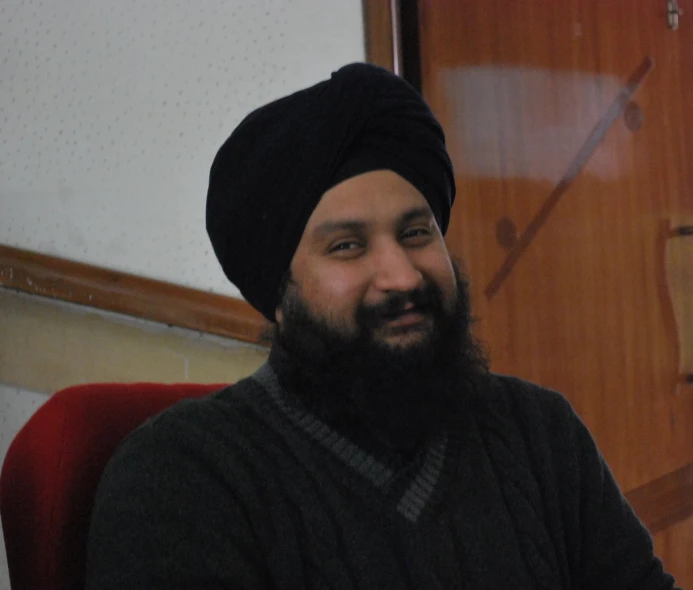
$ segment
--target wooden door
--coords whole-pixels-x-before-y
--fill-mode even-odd
[[[422,91],[445,127],[456,172],[458,196],[447,241],[472,278],[475,312],[480,317],[479,334],[490,346],[493,370],[523,377],[564,392],[590,428],[620,484],[654,534],[658,552],[683,586],[693,588],[693,345],[693,236],[687,235],[693,225],[693,3],[679,0],[684,13],[676,31],[669,27],[666,0],[422,0],[417,4]]]

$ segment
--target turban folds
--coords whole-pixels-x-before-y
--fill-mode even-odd
[[[367,171],[385,169],[394,171],[414,185],[426,198],[441,229],[445,234],[455,193],[453,170],[446,149],[443,131],[419,93],[404,80],[379,67],[358,63],[339,68],[329,79],[263,106],[247,116],[220,148],[211,167],[206,212],[206,226],[215,253],[226,275],[251,305],[272,322],[279,299],[279,291],[308,220],[323,194],[338,182]]]

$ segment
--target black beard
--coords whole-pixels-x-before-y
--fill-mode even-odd
[[[450,429],[459,428],[466,415],[469,400],[480,378],[487,374],[488,366],[483,348],[473,336],[468,281],[456,267],[457,297],[453,311],[446,311],[443,294],[439,286],[432,281],[420,290],[394,294],[379,306],[360,306],[356,313],[356,334],[350,334],[331,326],[322,318],[313,315],[295,288],[289,287],[282,300],[283,324],[275,328],[274,344],[270,360],[283,386],[296,395],[309,410],[336,429],[359,438],[375,438],[389,447],[405,452],[413,452],[422,442]],[[409,346],[390,345],[375,339],[375,331],[385,318],[402,310],[411,302],[423,313],[429,314],[433,321],[429,336]]]

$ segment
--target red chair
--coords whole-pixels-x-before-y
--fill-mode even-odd
[[[0,477],[0,509],[12,590],[84,590],[87,535],[94,496],[102,471],[115,449],[125,436],[147,419],[181,399],[206,395],[224,386],[217,385],[181,384],[173,385],[143,383],[139,384],[95,384],[70,387],[54,394],[30,419],[13,441],[8,451]]]

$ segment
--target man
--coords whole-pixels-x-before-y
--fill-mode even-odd
[[[441,128],[421,98],[407,83],[381,69],[357,63],[337,70],[331,79],[260,108],[245,119],[218,152],[210,174],[206,225],[225,274],[276,327],[269,362],[248,379],[202,400],[183,402],[144,425],[127,439],[105,471],[94,508],[89,547],[87,588],[405,589],[499,588],[670,589],[674,583],[653,553],[651,538],[626,502],[588,432],[562,396],[526,382],[489,373],[482,350],[472,336],[467,280],[451,259],[443,239],[455,194],[454,177]]]

